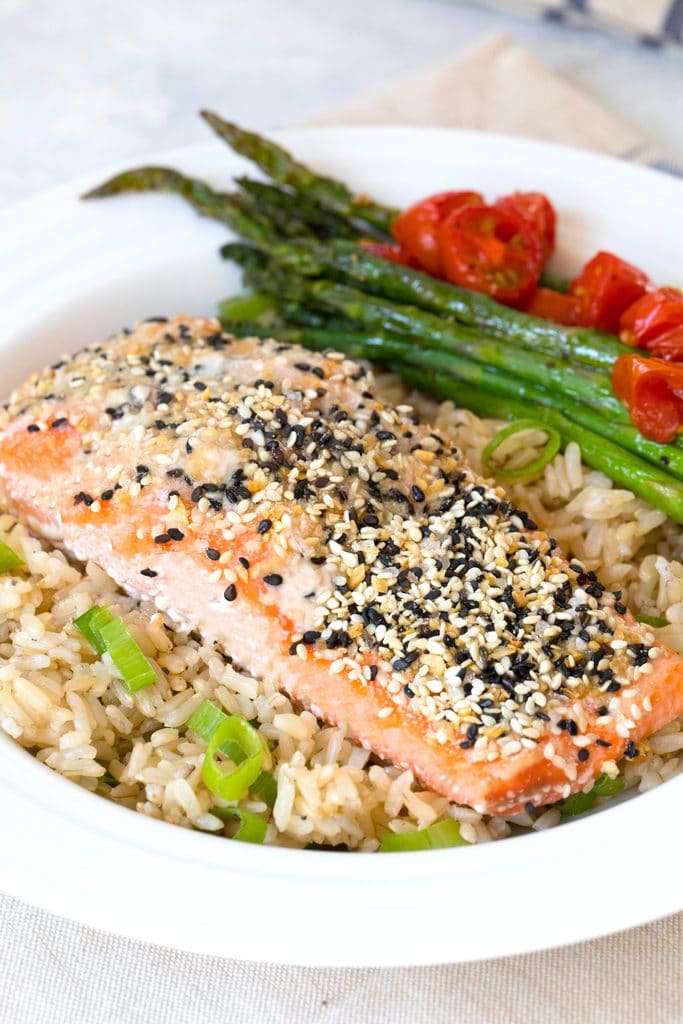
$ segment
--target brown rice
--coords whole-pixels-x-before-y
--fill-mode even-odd
[[[0,513],[0,537],[24,557],[27,569],[0,576],[0,728],[51,768],[85,788],[142,813],[186,827],[223,834],[226,823],[211,811],[219,803],[203,784],[200,773],[206,745],[186,733],[185,722],[205,697],[253,721],[268,744],[269,768],[276,774],[278,793],[265,841],[296,848],[313,843],[374,851],[383,832],[423,828],[448,814],[460,822],[462,835],[470,844],[501,838],[525,828],[543,829],[560,822],[559,810],[551,807],[534,820],[526,813],[507,819],[486,817],[420,787],[410,772],[380,762],[352,742],[342,727],[328,727],[294,705],[266,679],[258,681],[238,671],[215,648],[172,627],[159,612],[129,599],[94,563],[80,568],[68,563],[62,553],[38,541],[12,515]],[[683,653],[683,535],[676,523],[582,464],[579,447],[572,443],[547,466],[541,480],[510,488],[511,495],[566,550],[597,571],[608,587],[621,589],[633,611],[665,617],[670,624],[657,632],[664,642]],[[144,652],[158,669],[158,682],[130,696],[109,663],[97,659],[71,623],[96,602],[122,616]],[[643,758],[620,765],[627,787],[650,789],[678,771],[683,743],[683,721],[679,719],[651,738]],[[453,438],[475,470],[481,471],[481,450],[499,426],[445,403],[439,407],[413,395],[417,407]],[[391,399],[404,398],[396,378],[382,377],[383,392]],[[538,442],[529,433],[501,456],[524,459],[522,444]],[[257,813],[267,811],[264,803],[246,798],[240,805]]]

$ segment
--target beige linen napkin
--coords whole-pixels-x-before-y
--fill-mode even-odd
[[[682,914],[607,938],[563,949],[475,964],[424,968],[348,970],[294,968],[204,957],[135,942],[96,931],[37,910],[8,897],[0,897],[0,1024],[224,1024],[562,1024],[672,1024],[683,1021]],[[361,122],[420,123],[508,131],[575,144],[622,156],[645,156],[645,146],[636,133],[508,39],[497,35],[457,60],[408,79],[319,119],[316,123]],[[596,853],[596,878],[577,880],[576,898],[584,899],[589,916],[591,884],[609,884]],[[547,894],[550,913],[561,913],[564,885],[559,878],[556,892]],[[372,927],[380,943],[382,922],[365,922],[359,908],[349,908],[358,915],[358,929]],[[466,926],[455,919],[453,928]]]

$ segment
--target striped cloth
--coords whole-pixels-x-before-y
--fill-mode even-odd
[[[586,27],[596,27],[625,33],[648,45],[683,44],[683,0],[489,0],[480,0],[488,6],[494,6],[506,12],[526,14],[554,21]]]

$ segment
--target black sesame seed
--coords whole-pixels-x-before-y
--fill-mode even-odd
[[[238,559],[240,563],[245,569],[249,569],[250,565],[250,564],[249,560],[245,557],[240,555],[239,559]]]
[[[313,630],[308,630],[303,633],[302,640],[304,644],[308,645],[313,644],[320,638],[321,634],[319,631]]]
[[[577,757],[580,762],[587,762],[590,756],[590,752],[585,748],[581,748],[578,752]]]
[[[176,541],[180,541],[184,539],[184,533],[178,528],[173,527],[169,528],[167,532],[170,539]]]
[[[213,561],[217,561],[220,557],[220,553],[217,549],[210,547],[205,548],[205,553],[209,559]]]
[[[157,576],[158,574],[156,571],[150,568],[146,568],[141,570],[140,574],[146,577],[153,578]]]
[[[237,595],[237,590],[235,584],[230,584],[224,591],[223,597],[226,601],[231,602],[235,600]]]
[[[65,417],[59,417],[52,422],[51,427],[57,429],[67,425],[69,420]]]
[[[258,534],[265,534],[271,529],[272,525],[272,520],[268,519],[262,519],[259,523],[257,529]]]
[[[154,537],[154,544],[165,544],[170,542],[171,538],[168,533],[163,533]]]
[[[425,498],[424,492],[419,486],[414,484],[411,489],[411,494],[414,501],[419,502],[424,502]]]
[[[113,498],[114,492],[112,489],[107,489],[101,493],[100,497],[102,501],[108,501]]]
[[[273,573],[263,576],[264,582],[270,586],[278,586],[282,584],[283,578],[280,574],[276,573]]]
[[[635,759],[638,755],[638,749],[633,741],[628,741],[625,748],[624,753],[627,759]]]
[[[40,431],[40,428],[38,424],[32,423],[31,423],[26,428],[29,433],[35,433]]]

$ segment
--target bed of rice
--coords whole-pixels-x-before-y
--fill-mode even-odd
[[[206,745],[188,734],[184,724],[205,697],[253,721],[268,744],[267,767],[276,775],[278,791],[265,842],[298,847],[314,843],[372,851],[387,828],[399,832],[428,826],[448,814],[459,821],[463,838],[472,843],[502,838],[526,828],[543,828],[559,823],[560,813],[552,807],[534,820],[524,813],[509,819],[485,817],[421,788],[410,773],[378,761],[350,740],[343,728],[324,727],[312,714],[296,707],[267,680],[258,681],[236,670],[215,648],[170,627],[159,612],[142,607],[121,592],[96,565],[72,566],[60,553],[37,540],[10,514],[0,514],[0,537],[24,557],[27,569],[0,576],[0,728],[46,765],[85,788],[142,813],[186,827],[223,834],[226,822],[211,812],[218,802],[203,784],[200,773]],[[621,589],[634,612],[665,617],[670,624],[657,632],[664,642],[683,653],[683,531],[665,516],[583,465],[579,448],[571,443],[532,485],[509,487],[512,497],[569,552],[582,559],[611,589]],[[130,696],[106,660],[97,660],[72,623],[76,617],[97,602],[122,615],[141,648],[159,671],[158,682]],[[620,764],[628,788],[650,789],[678,771],[683,742],[683,719],[653,735],[637,760]],[[416,404],[443,432],[452,436],[475,470],[481,470],[480,453],[499,425],[447,404],[437,407],[417,398]],[[387,398],[403,397],[394,378],[381,380]],[[265,804],[247,798],[240,805],[257,813],[268,813]]]

